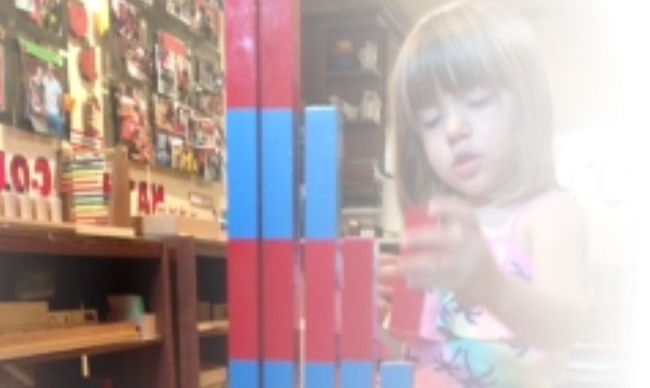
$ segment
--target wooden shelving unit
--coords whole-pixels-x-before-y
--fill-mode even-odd
[[[225,243],[217,243],[180,237],[166,241],[172,262],[172,270],[174,285],[175,309],[177,339],[179,382],[179,386],[185,388],[215,387],[220,385],[213,382],[217,376],[227,377],[227,345],[229,326],[227,318],[211,318],[202,321],[199,316],[199,301],[215,304],[226,304],[227,249]]]
[[[80,236],[69,230],[43,230],[4,226],[0,231],[0,300],[7,302],[16,301],[15,283],[19,275],[38,270],[47,270],[56,278],[54,291],[47,299],[50,311],[75,309],[81,307],[97,311],[100,323],[74,327],[48,328],[16,333],[8,332],[0,334],[0,364],[23,367],[29,366],[35,386],[41,388],[68,386],[81,383],[86,378],[99,378],[110,379],[115,387],[177,388],[176,368],[174,360],[174,334],[172,329],[170,276],[167,252],[161,242],[127,239]],[[108,322],[108,295],[127,294],[141,295],[146,311],[156,316],[156,335],[145,340],[138,331],[136,324]],[[82,358],[85,362],[87,375],[82,377]]]
[[[377,3],[325,5],[321,2],[311,1],[305,9],[302,18],[303,33],[302,40],[302,83],[306,105],[336,105],[340,107],[343,120],[343,148],[341,165],[342,183],[342,208],[369,208],[380,209],[382,205],[382,181],[375,175],[376,170],[385,171],[385,156],[388,118],[387,109],[388,98],[387,83],[397,52],[404,35],[405,19],[392,7],[388,7],[382,2]],[[363,220],[366,227],[376,227],[379,223],[376,217],[361,217],[355,221]]]

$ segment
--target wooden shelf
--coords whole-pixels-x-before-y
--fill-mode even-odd
[[[0,363],[31,362],[39,362],[78,357],[85,355],[94,355],[126,351],[155,345],[162,343],[162,338],[142,339],[133,324],[103,324],[98,325],[60,329],[43,330],[0,335]]]
[[[27,228],[16,226],[5,225],[0,230],[0,252],[51,255],[71,257],[106,258],[125,259],[160,259],[163,254],[163,245],[159,242],[141,239],[128,239],[94,236],[78,235],[72,230],[61,230],[57,229],[49,230]]]
[[[228,334],[230,326],[228,320],[220,320],[216,321],[199,322],[197,325],[197,329],[201,337],[217,336],[224,335]]]
[[[199,381],[199,388],[217,388],[226,387],[228,374],[227,372],[227,368],[218,366],[207,365],[203,365],[201,369]]]

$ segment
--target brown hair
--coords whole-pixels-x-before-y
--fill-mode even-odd
[[[552,111],[549,88],[543,63],[535,36],[524,18],[515,12],[504,7],[484,1],[458,1],[434,10],[419,21],[407,38],[400,51],[391,80],[392,129],[396,130],[397,184],[402,209],[423,204],[433,195],[453,194],[452,190],[435,175],[427,159],[418,131],[417,112],[433,104],[445,93],[454,95],[468,91],[471,87],[482,86],[507,90],[513,95],[515,103],[514,126],[519,146],[517,173],[517,188],[503,201],[510,202],[519,200],[555,185],[555,171],[552,159]]]

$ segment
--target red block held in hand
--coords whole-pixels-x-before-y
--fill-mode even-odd
[[[394,335],[403,340],[426,340],[422,323],[423,310],[425,305],[425,293],[418,290],[414,290],[409,287],[405,278],[399,278],[394,282],[390,325],[390,330]],[[435,218],[428,213],[426,209],[412,209],[407,215],[406,229],[410,229],[420,227],[436,222]],[[408,260],[413,255],[407,251],[402,251],[400,255],[400,260]]]

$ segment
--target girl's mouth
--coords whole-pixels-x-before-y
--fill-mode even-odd
[[[479,158],[477,155],[466,153],[460,154],[455,157],[454,162],[452,168],[456,176],[462,180],[468,180],[474,177],[479,171]]]

